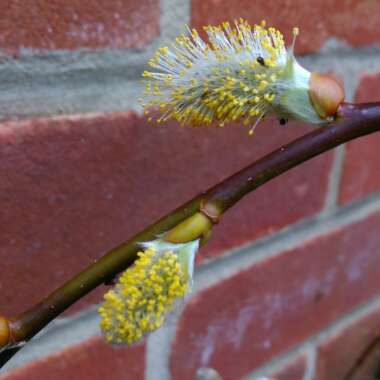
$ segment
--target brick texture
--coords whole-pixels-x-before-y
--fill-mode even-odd
[[[380,355],[379,347],[380,337],[380,309],[379,309],[349,325],[341,331],[328,338],[319,347],[317,370],[315,380],[330,380],[345,379],[355,365],[360,369],[360,377],[355,377],[355,380],[372,380],[380,378],[380,367],[379,363]],[[374,375],[377,371],[377,376]]]
[[[305,355],[300,354],[293,358],[289,359],[289,360],[277,368],[277,369],[270,372],[266,372],[263,376],[248,376],[249,379],[256,380],[303,380],[305,373],[307,365],[307,360]]]
[[[195,295],[185,310],[178,325],[177,336],[173,344],[171,367],[175,378],[191,380],[198,366],[210,366],[220,372],[224,380],[233,380],[245,375],[271,358],[324,328],[329,324],[380,291],[380,282],[378,274],[380,239],[378,228],[380,221],[380,212],[367,219],[308,242],[303,245],[257,264]]]
[[[364,137],[346,144],[346,151],[344,167],[342,177],[340,195],[340,203],[345,204],[354,201],[380,190],[380,176],[378,175],[380,164],[380,157],[378,148],[380,144],[380,134],[377,133],[370,136]],[[376,101],[380,99],[380,73],[375,74],[365,74],[361,79],[357,92],[356,101],[361,102],[365,102]]]
[[[380,41],[378,30],[378,14],[380,10],[380,3],[372,0],[357,1],[335,0],[322,1],[318,0],[259,0],[253,1],[247,0],[235,1],[213,0],[192,0],[192,25],[198,28],[208,24],[216,24],[227,20],[232,21],[240,17],[244,17],[252,23],[257,23],[264,19],[270,24],[280,29],[290,39],[292,28],[296,26],[300,27],[301,33],[297,41],[297,52],[302,53],[318,51],[329,38],[337,38],[355,46],[359,46]]]
[[[0,375],[0,380],[38,380],[42,379],[61,380],[105,380],[144,380],[145,368],[145,347],[142,345],[131,348],[115,348],[105,343],[99,338],[92,338],[78,345],[72,346],[65,350],[38,360],[24,367]]]
[[[11,314],[21,312],[102,254],[200,192],[272,149],[308,131],[306,126],[289,124],[285,129],[271,123],[260,125],[255,138],[250,138],[242,126],[228,126],[222,131],[211,128],[200,129],[182,128],[172,125],[160,128],[155,125],[146,125],[145,121],[130,113],[88,117],[61,118],[2,124],[0,131],[0,226],[0,255],[2,268],[0,300],[2,313]],[[217,226],[212,240],[200,255],[201,260],[219,255],[226,250],[251,241],[318,212],[323,207],[332,154],[325,154],[272,181],[244,200]],[[101,289],[75,305],[76,309],[98,300]]]
[[[269,375],[271,379],[280,380],[303,380],[306,369],[307,364],[306,360],[306,356],[300,355],[294,359],[282,366],[282,368],[275,371]]]
[[[145,119],[132,112],[2,122],[0,126],[0,313],[10,316],[25,310],[107,251],[189,199],[265,154],[310,131],[311,127],[296,122],[279,127],[276,120],[263,121],[252,139],[241,125],[228,125],[222,130],[211,128],[180,128],[172,122],[162,126],[150,125]],[[241,379],[349,313],[379,293],[380,211],[360,221],[334,230],[258,263],[194,295],[185,306],[173,338],[169,363],[172,380],[193,380],[200,367],[213,367],[227,380]],[[107,51],[131,48],[141,52],[159,37],[162,2],[158,0],[0,0],[0,54],[26,58],[22,67],[33,66],[46,53],[52,69],[63,51],[67,59],[81,57],[80,51],[98,52],[89,59],[95,65]],[[292,27],[299,26],[301,31],[296,44],[296,53],[318,53],[330,38],[357,47],[380,43],[379,24],[380,2],[373,0],[258,0],[254,1],[190,0],[190,25],[196,28],[242,17],[255,24],[265,18],[268,24],[278,27],[290,43]],[[219,259],[223,254],[318,214],[324,209],[333,155],[328,152],[275,179],[245,198],[225,216],[215,228],[211,240],[198,256],[197,265]],[[74,379],[141,380],[145,379],[146,343],[129,348],[108,346],[100,337],[94,337],[5,373],[0,373],[0,380]],[[355,380],[372,380],[380,375],[380,313],[380,308],[329,336],[319,344],[315,380],[343,380],[354,363],[360,364]],[[376,134],[347,144],[338,199],[341,206],[379,192],[380,135]],[[296,355],[267,376],[276,380],[304,380],[307,367],[306,354]],[[363,73],[355,98],[362,102],[380,99],[380,73]],[[29,84],[14,83],[17,91],[49,93],[54,83],[36,79]],[[99,302],[106,287],[101,287],[70,308],[68,315]],[[118,73],[111,66],[103,79],[109,81],[117,80]],[[75,74],[75,67],[69,64],[65,74],[68,78]],[[368,349],[365,361],[357,362]],[[182,7],[179,0],[172,7]]]
[[[80,0],[30,0],[16,1],[0,0],[1,9],[0,22],[0,48],[10,53],[17,54],[26,49],[33,49],[45,51],[60,49],[74,50],[81,48],[97,49],[102,48],[111,48],[115,49],[141,46],[151,41],[159,34],[159,0],[89,0],[84,2]]]

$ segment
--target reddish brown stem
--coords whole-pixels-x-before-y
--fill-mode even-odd
[[[339,110],[339,118],[338,122],[327,127],[322,127],[298,139],[263,157],[244,169],[233,175],[211,189],[206,194],[207,204],[211,204],[222,212],[226,211],[248,193],[272,179],[292,168],[322,153],[350,140],[372,133],[380,129],[380,105],[375,103],[357,105],[349,104],[343,104]]]
[[[380,103],[358,105],[344,104],[340,107],[338,121],[334,124],[320,128],[265,156],[244,169],[215,186],[205,193],[200,195],[177,209],[143,231],[109,252],[96,262],[92,264],[29,310],[16,317],[9,319],[11,341],[18,342],[28,340],[71,305],[99,285],[103,283],[131,265],[135,259],[139,247],[138,242],[154,239],[157,235],[167,231],[185,219],[201,210],[216,222],[220,215],[241,199],[245,195],[260,186],[290,169],[328,150],[348,141],[371,133],[380,130]],[[0,367],[18,350],[17,349],[0,353]]]

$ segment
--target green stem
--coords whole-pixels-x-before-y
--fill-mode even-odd
[[[132,264],[139,249],[139,242],[153,240],[158,235],[168,231],[196,213],[200,211],[216,222],[220,215],[240,200],[243,196],[272,179],[292,168],[328,150],[348,141],[380,130],[380,103],[359,105],[344,104],[340,107],[338,122],[329,126],[320,128],[286,145],[256,161],[249,166],[218,184],[203,194],[196,197],[122,244],[110,251],[100,259],[90,265],[66,283],[33,307],[20,315],[9,319],[10,337],[11,342],[27,341],[71,305],[99,285],[118,274]],[[17,349],[7,350],[0,354],[0,366],[10,359]]]

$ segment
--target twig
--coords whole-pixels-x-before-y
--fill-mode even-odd
[[[139,249],[139,242],[152,240],[158,235],[169,230],[197,212],[201,211],[216,223],[220,215],[236,203],[244,196],[270,180],[298,165],[320,154],[348,141],[380,130],[380,103],[363,104],[357,105],[345,103],[340,107],[336,123],[318,129],[290,143],[267,155],[188,202],[130,239],[109,252],[96,262],[90,265],[66,283],[33,307],[18,316],[7,319],[9,331],[8,342],[6,338],[4,343],[17,343],[29,340],[50,322],[71,305],[96,287],[113,277],[131,265],[136,258],[136,254]],[[0,367],[6,363],[21,347],[0,352]]]

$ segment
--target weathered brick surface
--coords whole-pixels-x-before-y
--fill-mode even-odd
[[[78,0],[30,0],[16,1],[0,0],[1,11],[0,18],[0,43],[1,49],[11,53],[20,53],[24,49],[50,50],[63,49],[75,50],[81,48],[95,49],[100,48],[121,48],[141,46],[153,40],[159,33],[159,0],[90,0],[86,1]]]
[[[374,376],[376,367],[380,369],[379,365],[380,319],[380,309],[379,309],[366,316],[348,325],[347,327],[328,338],[319,347],[317,370],[315,380],[330,380],[345,379],[355,365],[357,368],[362,367],[361,374],[362,377],[355,377],[355,380],[366,380],[378,378]]]
[[[359,46],[380,41],[378,30],[378,15],[380,11],[380,3],[372,0],[358,1],[334,0],[323,1],[317,0],[258,0],[254,1],[248,0],[235,1],[213,0],[192,0],[192,25],[198,28],[208,24],[216,24],[227,20],[232,21],[243,16],[252,23],[257,23],[263,20],[278,28],[290,39],[292,28],[296,26],[300,27],[301,33],[297,41],[297,51],[302,53],[318,51],[330,37],[337,38],[355,46]]]
[[[340,202],[343,204],[357,200],[373,192],[380,190],[380,178],[379,174],[380,160],[379,150],[380,140],[380,134],[376,133],[372,135],[351,142],[346,145],[346,150],[344,166],[342,177],[340,195]],[[356,101],[361,102],[365,102],[376,101],[380,99],[380,73],[375,74],[366,74],[362,76],[356,97]]]
[[[175,378],[186,380],[191,379],[198,366],[211,366],[220,372],[224,380],[233,380],[248,373],[269,359],[324,328],[330,323],[352,310],[356,306],[380,291],[380,282],[378,273],[380,242],[378,231],[380,220],[380,212],[365,220],[335,231],[323,237],[313,240],[273,258],[261,262],[195,295],[186,308],[179,322],[176,339],[173,344],[171,366]]]
[[[23,311],[105,252],[193,196],[277,147],[309,131],[305,125],[292,123],[281,129],[276,122],[261,123],[253,140],[241,126],[228,126],[224,130],[150,126],[133,113],[67,117],[0,124],[0,312],[9,315]],[[226,380],[236,380],[338,319],[380,291],[378,275],[380,239],[377,235],[380,218],[378,213],[364,221],[348,226],[256,265],[196,295],[186,307],[178,326],[170,363],[173,380],[193,380],[197,368],[205,366],[215,367]],[[13,1],[0,0],[0,51],[15,55],[43,52],[133,48],[146,46],[159,35],[160,0],[35,0]],[[289,42],[293,25],[302,29],[295,48],[300,53],[317,52],[332,37],[357,47],[380,42],[378,27],[379,1],[313,0],[263,0],[251,1],[191,0],[191,25],[197,28],[244,16],[252,23],[264,19],[284,32]],[[319,213],[324,206],[332,159],[331,151],[268,183],[228,212],[214,231],[212,241],[201,251],[198,262],[215,258],[228,251]],[[115,349],[94,338],[0,376],[0,380],[67,379],[145,379],[145,346]],[[316,380],[341,380],[358,357],[379,334],[379,310],[324,341],[319,348]],[[347,144],[339,198],[341,204],[355,201],[380,189],[378,148],[380,137],[375,135]],[[302,380],[306,369],[306,356],[301,356],[269,375],[277,380]],[[380,77],[378,73],[362,76],[357,95],[357,101],[379,100]],[[362,364],[356,380],[365,380],[377,364],[380,352],[377,348]],[[72,312],[99,301],[104,288],[97,290],[74,306]]]
[[[39,380],[43,379],[58,380],[105,380],[143,380],[145,372],[145,349],[144,345],[137,346],[132,348],[115,348],[105,343],[99,338],[92,338],[82,343],[35,361],[32,363],[20,368],[0,375],[0,380]]]
[[[269,123],[259,126],[256,137],[251,139],[242,126],[227,126],[223,131],[211,128],[200,129],[182,128],[172,125],[162,128],[147,124],[133,114],[114,114],[95,117],[79,117],[38,120],[27,122],[2,124],[0,128],[0,226],[0,253],[2,272],[0,280],[0,304],[2,313],[10,314],[22,311],[111,248],[208,187],[269,151],[309,130],[306,126],[290,124],[285,128]],[[331,154],[325,154],[299,167],[264,186],[227,214],[215,231],[212,241],[201,253],[201,258],[211,257],[314,214],[323,207],[328,176],[331,164]],[[77,304],[76,308],[100,299],[96,292]]]
[[[249,379],[256,380],[303,380],[307,366],[307,360],[306,355],[300,354],[293,358],[289,359],[288,361],[284,363],[275,370],[271,371],[272,372],[267,371],[261,376],[248,376]]]

